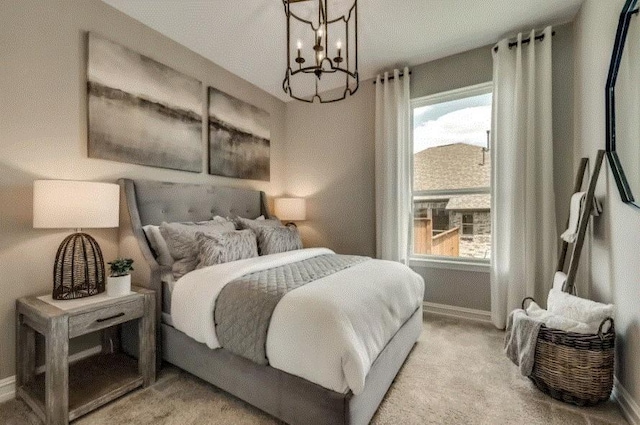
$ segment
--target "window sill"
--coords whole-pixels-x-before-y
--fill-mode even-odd
[[[477,261],[462,259],[451,259],[431,257],[411,257],[409,261],[409,267],[428,268],[433,268],[454,270],[474,272],[489,273],[490,271],[490,261]]]

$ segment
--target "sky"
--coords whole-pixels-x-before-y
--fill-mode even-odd
[[[414,128],[413,132],[414,144],[414,154],[428,148],[456,143],[464,143],[483,147],[487,147],[487,130],[490,130],[491,120],[491,93],[425,106],[414,109]]]

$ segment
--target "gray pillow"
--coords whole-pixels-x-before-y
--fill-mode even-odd
[[[197,269],[213,265],[220,264],[243,259],[258,257],[256,236],[252,230],[239,230],[216,235],[198,232],[196,238],[199,248]]]
[[[266,255],[289,251],[301,249],[303,248],[302,242],[297,228],[292,226],[283,227],[263,227],[259,228],[257,233],[260,255]]]
[[[234,220],[238,229],[251,229],[257,234],[259,228],[264,227],[284,227],[280,221],[276,219],[266,219],[262,216],[254,220],[244,218],[240,217],[236,217]]]
[[[160,227],[160,232],[167,244],[171,255],[175,261],[172,266],[174,278],[178,279],[187,273],[195,269],[198,261],[198,254],[199,250],[195,235],[200,232],[210,235],[216,235],[235,230],[234,222],[222,222],[210,221],[198,224],[184,223],[169,223],[163,222]]]

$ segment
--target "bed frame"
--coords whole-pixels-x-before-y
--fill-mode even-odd
[[[134,259],[133,283],[156,291],[157,366],[164,360],[224,390],[279,419],[291,424],[363,425],[369,422],[422,331],[422,313],[421,308],[404,324],[379,355],[367,376],[363,392],[355,396],[351,391],[344,393],[332,391],[298,377],[268,366],[259,365],[222,349],[212,350],[162,321],[162,297],[161,268],[155,259],[142,229],[143,225],[179,221],[199,221],[211,219],[212,215],[255,217],[262,215],[269,217],[265,194],[261,191],[204,185],[169,183],[141,180],[121,179],[119,250],[120,255]],[[123,331],[123,346],[126,351],[135,350],[132,344]]]

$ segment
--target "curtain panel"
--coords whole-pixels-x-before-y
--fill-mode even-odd
[[[401,78],[400,71],[395,69],[391,75],[387,72],[376,77],[375,153],[376,213],[376,228],[377,258],[407,263],[409,248],[409,226],[411,222],[411,152],[410,127],[411,123],[409,86],[410,80],[409,69],[405,67]]]
[[[508,314],[515,308],[519,308],[524,297],[531,296],[543,304],[551,287],[557,256],[557,242],[553,166],[552,99],[552,28],[546,27],[543,40],[535,41],[535,30],[526,35],[518,34],[516,46],[510,48],[508,38],[499,42],[493,52],[493,82],[494,86],[492,128],[492,251],[491,272],[492,322],[499,328],[504,328]],[[526,37],[532,40],[527,44],[521,43]]]

